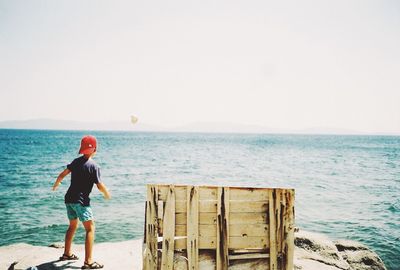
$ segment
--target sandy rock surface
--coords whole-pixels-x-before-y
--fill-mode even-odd
[[[14,267],[15,270],[26,270],[33,266],[36,266],[38,270],[81,269],[84,259],[84,245],[74,245],[73,251],[80,259],[76,261],[59,261],[58,259],[63,253],[63,248],[46,247],[34,246],[26,244],[15,244],[10,246],[0,247],[0,270],[8,269],[13,262],[18,262]],[[94,260],[106,266],[102,269],[110,270],[125,269],[141,269],[142,265],[141,250],[142,252],[142,240],[132,240],[115,243],[103,243],[95,244],[94,251]]]
[[[295,243],[294,270],[386,270],[385,266],[377,254],[372,251],[367,247],[357,242],[346,240],[331,241],[326,235],[307,232],[301,230],[295,234]],[[64,251],[59,245],[55,247],[46,247],[34,246],[26,244],[15,244],[10,246],[0,247],[0,269],[9,269],[13,262],[19,262],[14,265],[14,270],[26,270],[35,265],[38,270],[71,269],[80,269],[83,264],[84,256],[84,245],[74,245],[74,253],[81,258],[77,261],[57,261]],[[106,270],[126,270],[130,269],[135,270],[140,270],[142,267],[142,239],[115,243],[105,243],[95,244],[94,255],[95,260],[105,265]],[[246,260],[232,261],[229,270],[239,270],[252,269],[250,270],[266,269],[267,259],[258,259],[256,260]],[[200,255],[200,261],[199,266],[201,270],[215,269],[215,259],[213,253],[203,251]],[[187,270],[187,259],[181,254],[176,254],[175,259],[175,270]]]

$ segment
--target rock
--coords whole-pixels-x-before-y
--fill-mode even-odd
[[[294,259],[295,269],[302,270],[383,270],[387,270],[383,262],[376,253],[371,250],[366,246],[358,242],[347,240],[341,240],[333,241],[323,234],[312,233],[301,230],[295,234],[295,252]]]
[[[384,264],[377,254],[370,250],[369,248],[362,244],[354,241],[346,240],[339,240],[334,242],[338,250],[340,255],[351,265],[352,269],[357,270],[377,270],[386,269]]]
[[[350,267],[346,260],[343,259],[338,252],[338,250],[334,243],[326,236],[321,234],[312,233],[303,231],[299,231],[299,232],[295,234],[295,260],[299,266],[303,266],[299,269],[309,269],[304,267],[302,261],[304,261],[310,264],[308,261],[311,260],[329,266],[335,267],[338,269],[349,270]]]
[[[354,241],[344,240],[332,241],[326,235],[308,232],[300,230],[295,233],[294,270],[386,270],[382,261],[377,254],[364,245]],[[255,270],[268,269],[268,259],[255,259],[253,260],[236,260],[230,262],[229,270],[246,270],[250,269]],[[215,251],[211,251],[201,250],[199,256],[199,269],[204,270],[215,270]],[[184,256],[184,253],[176,253],[174,259],[174,270],[188,270],[187,260]]]
[[[60,249],[64,248],[64,244],[62,243],[54,243],[48,246],[49,247]]]

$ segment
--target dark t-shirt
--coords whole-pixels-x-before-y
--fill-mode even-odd
[[[90,200],[89,195],[91,192],[94,184],[101,182],[100,173],[100,169],[98,165],[91,159],[87,160],[84,156],[80,156],[82,157],[77,158],[67,165],[67,167],[71,172],[71,183],[69,188],[65,196],[65,203],[79,203],[84,206],[90,206]]]

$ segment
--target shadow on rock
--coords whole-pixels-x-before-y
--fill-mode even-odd
[[[36,268],[33,267],[34,270],[55,270],[72,269],[81,269],[80,267],[76,266],[73,265],[74,262],[63,262],[61,265],[59,260],[55,260],[57,261],[46,262],[36,266]],[[30,270],[33,268],[28,268],[25,270]]]

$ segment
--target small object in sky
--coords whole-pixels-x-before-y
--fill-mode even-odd
[[[136,124],[138,120],[138,118],[136,116],[132,115],[131,116],[131,122],[132,124]]]

